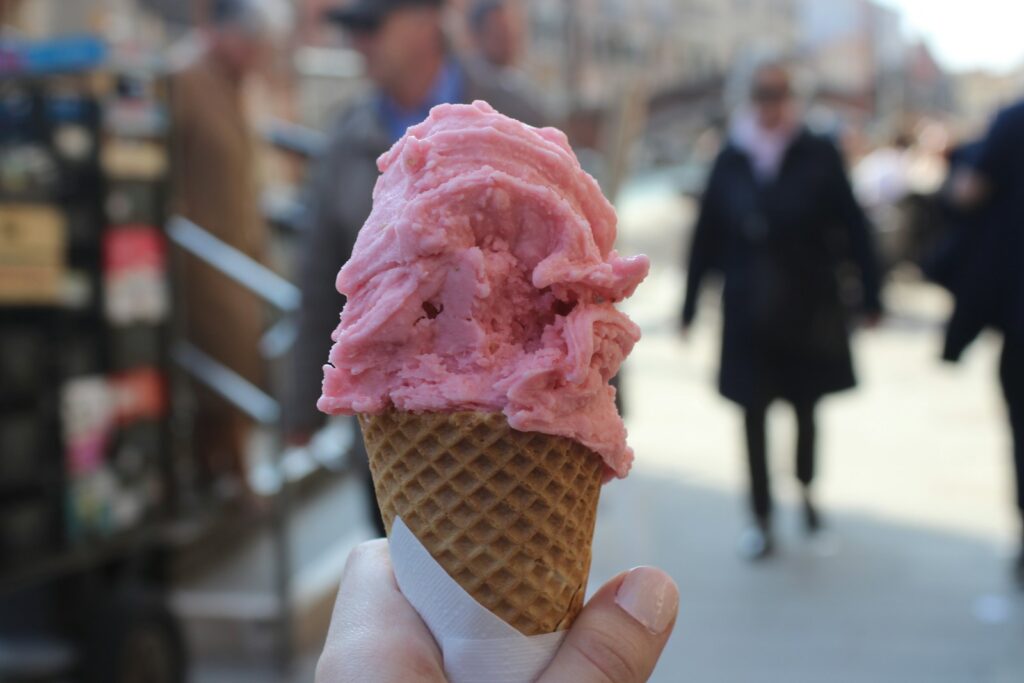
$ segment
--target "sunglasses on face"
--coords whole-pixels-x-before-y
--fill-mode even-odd
[[[755,87],[752,93],[752,100],[758,103],[770,104],[782,102],[790,98],[792,94],[790,87],[778,86]]]

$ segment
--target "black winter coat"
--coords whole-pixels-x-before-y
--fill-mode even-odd
[[[708,272],[717,271],[723,276],[723,331],[719,382],[722,395],[746,407],[779,398],[797,402],[813,401],[826,394],[855,386],[849,342],[847,307],[841,295],[840,269],[851,260],[859,268],[862,307],[868,312],[880,312],[879,273],[873,238],[863,212],[855,200],[839,151],[830,141],[803,130],[790,145],[775,179],[759,183],[746,153],[727,143],[714,164],[692,239],[683,323],[688,326],[695,317],[699,292]]]
[[[993,191],[987,202],[971,211],[951,211],[955,229],[926,273],[951,290],[957,304],[947,327],[943,358],[955,362],[984,329],[989,327],[1002,331],[1010,344],[1024,344],[1024,101],[1000,112],[983,142],[961,148],[952,160],[952,166],[971,166],[985,177]]]

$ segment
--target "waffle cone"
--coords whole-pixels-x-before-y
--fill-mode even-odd
[[[446,571],[482,605],[528,636],[568,629],[582,607],[591,559],[591,547],[603,471],[602,458],[569,438],[512,430],[503,414],[468,412],[446,413],[414,413],[393,411],[378,415],[360,415],[380,510],[389,533],[395,516],[400,517]]]

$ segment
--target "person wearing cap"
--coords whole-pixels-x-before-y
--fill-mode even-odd
[[[503,113],[535,126],[543,123],[541,115],[522,92],[504,82],[481,79],[449,50],[442,27],[442,2],[438,0],[358,0],[328,11],[327,18],[345,29],[354,48],[365,58],[366,73],[373,86],[366,96],[350,105],[339,117],[329,133],[329,145],[314,169],[308,190],[309,222],[300,258],[301,286],[303,297],[286,420],[290,443],[303,445],[322,424],[324,418],[316,409],[323,375],[322,370],[344,300],[333,285],[339,268],[349,259],[357,234],[370,213],[373,189],[378,176],[376,160],[413,125],[423,120],[434,105],[485,100]]]
[[[270,56],[274,36],[288,28],[278,24],[288,16],[283,0],[212,0],[207,7],[198,50],[171,77],[172,148],[175,210],[221,240],[258,262],[265,257],[267,230],[261,216],[253,135],[243,107],[243,89],[250,76],[260,70]],[[183,259],[182,297],[184,301],[186,336],[191,343],[256,386],[264,385],[264,361],[257,349],[265,323],[263,306],[257,297],[197,258],[185,255]],[[244,449],[251,423],[244,415],[216,395],[199,388],[194,444],[201,464],[211,479],[246,486]]]

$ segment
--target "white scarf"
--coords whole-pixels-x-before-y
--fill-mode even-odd
[[[755,113],[749,110],[743,110],[734,117],[730,133],[730,138],[735,146],[748,155],[752,165],[756,179],[762,183],[772,181],[778,174],[787,151],[799,131],[799,125],[787,123],[773,130],[765,129],[760,125]]]

